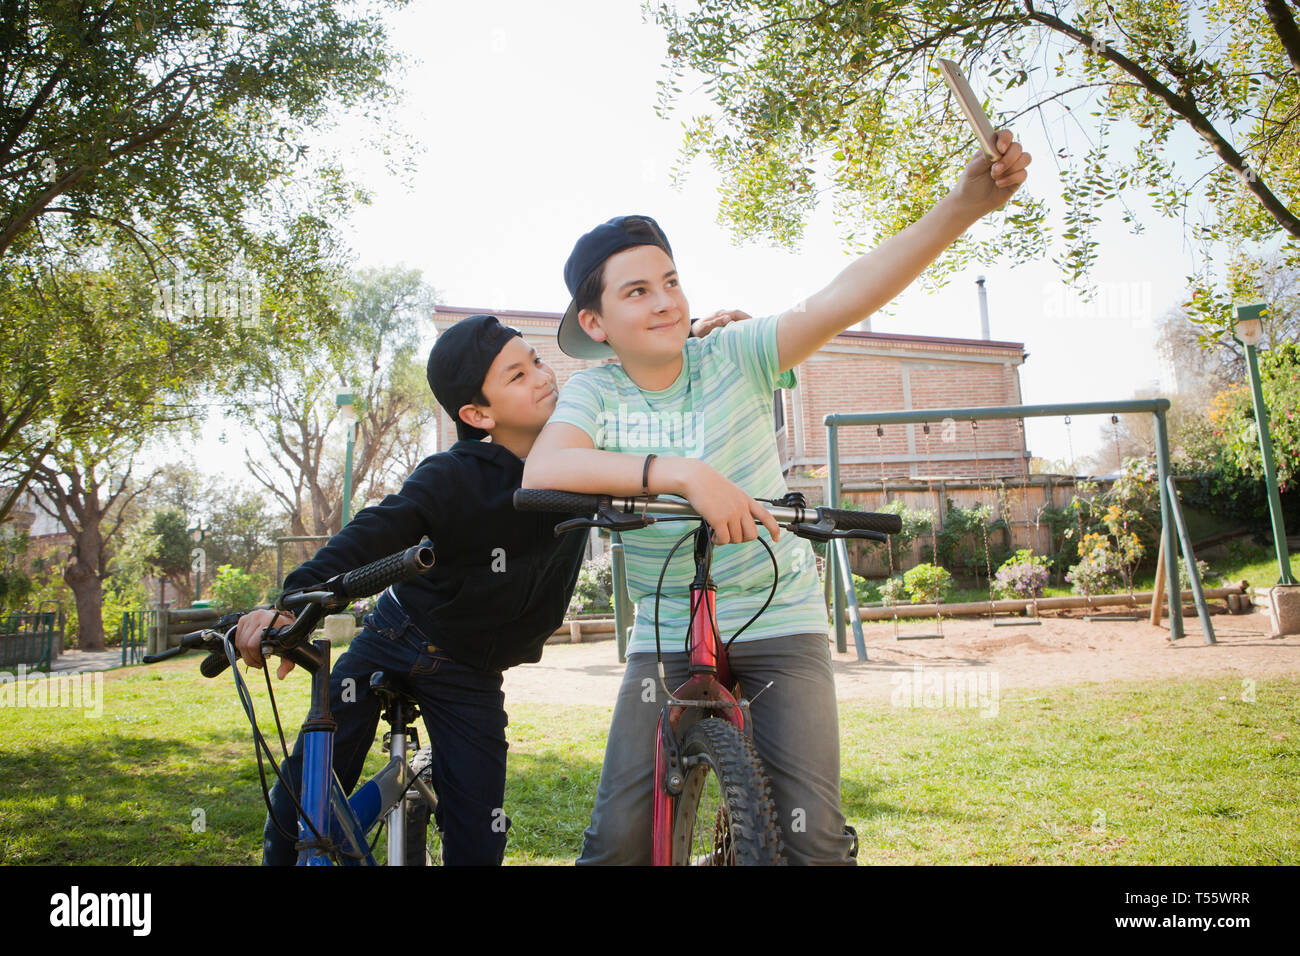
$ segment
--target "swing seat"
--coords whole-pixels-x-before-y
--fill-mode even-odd
[[[934,639],[944,639],[943,633],[921,633],[919,634],[899,634],[895,636],[895,640],[911,640]]]
[[[1094,622],[1117,621],[1136,621],[1141,619],[1140,615],[1128,613],[1101,613],[1084,615],[1082,619],[1086,622],[1090,623]]]
[[[1010,616],[994,617],[991,619],[992,627],[1041,626],[1041,620],[1037,618],[1026,618]]]

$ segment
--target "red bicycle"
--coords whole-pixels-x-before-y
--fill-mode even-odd
[[[669,694],[658,723],[654,753],[653,858],[654,865],[767,865],[783,863],[780,827],[765,771],[753,744],[749,700],[743,697],[729,666],[728,651],[731,643],[765,611],[775,593],[778,572],[775,556],[765,540],[757,539],[768,551],[774,570],[772,590],[762,608],[724,643],[717,629],[716,586],[710,575],[713,547],[710,529],[686,502],[656,498],[621,498],[522,488],[513,496],[516,510],[596,514],[594,519],[573,519],[556,526],[556,534],[593,526],[624,533],[664,520],[695,520],[700,525],[680,538],[666,557],[656,593],[656,640],[660,680],[667,690],[658,625],[658,601],[669,562],[686,539],[694,537],[695,575],[690,587],[690,613],[687,640],[690,677]],[[825,508],[809,508],[800,494],[792,493],[776,501],[763,500],[773,517],[789,531],[810,540],[824,542],[843,537],[885,541],[902,527],[898,515]]]

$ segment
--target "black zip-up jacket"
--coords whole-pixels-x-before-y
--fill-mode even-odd
[[[577,530],[555,538],[554,526],[574,515],[514,511],[511,497],[521,484],[524,462],[506,448],[486,442],[460,440],[447,451],[422,460],[397,494],[361,511],[312,558],[285,578],[285,590],[310,585],[419,543],[426,535],[434,545],[435,565],[423,575],[394,587],[393,592],[410,619],[440,648],[462,663],[483,669],[500,670],[516,664],[540,660],[545,641],[562,623],[582,562],[587,534]]]

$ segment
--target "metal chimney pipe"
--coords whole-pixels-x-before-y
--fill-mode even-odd
[[[977,278],[976,283],[978,290],[979,305],[980,309],[981,335],[982,340],[990,340],[990,334],[987,297],[985,286],[986,277],[982,275]]]

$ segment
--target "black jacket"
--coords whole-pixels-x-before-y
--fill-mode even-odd
[[[439,647],[464,664],[494,670],[540,660],[545,641],[562,623],[582,562],[587,533],[576,530],[555,538],[554,525],[575,515],[514,511],[511,498],[522,482],[523,461],[502,446],[480,441],[458,441],[451,449],[424,459],[396,494],[360,512],[312,558],[285,578],[285,590],[313,584],[417,544],[427,535],[435,550],[435,564],[427,573],[392,589],[411,620]]]

